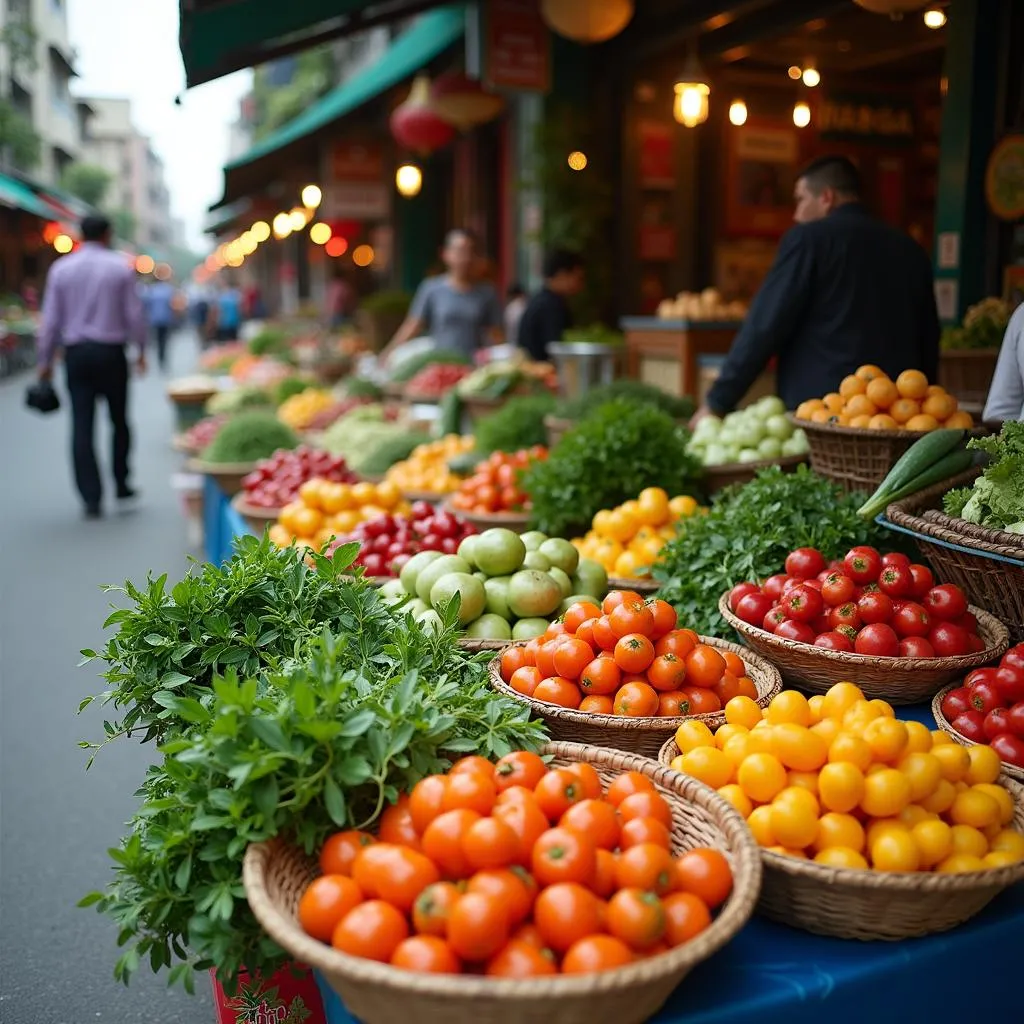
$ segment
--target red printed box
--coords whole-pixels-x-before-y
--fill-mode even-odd
[[[233,997],[226,994],[214,971],[210,971],[217,1024],[327,1024],[323,1003],[311,969],[298,965],[289,965],[277,972],[265,984],[261,978],[241,974],[238,992]]]

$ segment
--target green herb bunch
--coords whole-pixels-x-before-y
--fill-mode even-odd
[[[85,896],[82,906],[94,905],[119,925],[118,945],[127,947],[115,966],[115,976],[126,983],[144,960],[156,971],[171,967],[169,980],[192,988],[196,971],[214,967],[230,989],[242,969],[268,977],[288,959],[253,918],[244,896],[240,867],[248,844],[280,837],[313,854],[328,834],[339,829],[370,827],[384,808],[426,775],[447,770],[451,756],[470,751],[495,758],[515,749],[537,749],[545,737],[522,704],[496,695],[487,683],[486,654],[469,655],[457,646],[452,608],[444,629],[427,632],[410,617],[387,607],[374,587],[344,575],[356,550],[351,544],[330,558],[314,555],[316,571],[329,579],[335,594],[335,624],[315,637],[295,640],[295,657],[254,678],[229,668],[196,696],[169,689],[156,694],[174,726],[160,747],[161,763],[150,768],[140,790],[141,804],[120,846],[110,851],[116,876],[106,890]],[[238,557],[256,560],[258,550],[249,543]]]
[[[281,329],[266,328],[254,336],[248,343],[249,352],[255,356],[278,355],[285,355],[289,353],[289,334]]]
[[[974,438],[969,441],[967,447],[988,454],[989,460],[981,475],[974,481],[973,486],[951,490],[943,498],[944,511],[949,515],[994,530],[1024,534],[1024,423],[1016,421],[1005,421],[998,435]]]
[[[626,399],[636,402],[653,405],[677,420],[688,420],[695,410],[692,398],[673,396],[655,386],[634,379],[621,379],[594,388],[578,397],[561,401],[555,411],[558,417],[575,421],[583,418],[600,405],[616,399]]]
[[[532,525],[550,535],[571,537],[586,530],[595,513],[635,497],[647,486],[661,486],[671,495],[696,493],[702,469],[686,449],[690,434],[667,414],[653,406],[620,399],[601,405],[562,437],[547,460],[533,463],[524,473],[522,487],[532,500]]]
[[[202,460],[213,463],[244,462],[267,458],[280,448],[292,449],[297,446],[299,439],[293,431],[278,420],[272,412],[253,410],[240,413],[228,422],[218,433],[212,442],[202,453]]]
[[[496,451],[513,452],[539,445],[547,445],[547,433],[543,421],[545,416],[553,412],[557,400],[551,395],[513,397],[500,409],[480,419],[475,426],[476,450],[483,455],[488,455]]]
[[[311,387],[310,381],[304,378],[296,376],[291,376],[280,381],[276,386],[274,390],[274,400],[275,404],[280,405],[288,399],[294,396],[302,393]]]
[[[683,625],[705,635],[726,637],[729,629],[716,608],[721,594],[739,582],[762,580],[782,570],[787,553],[803,545],[817,548],[827,559],[842,557],[851,546],[868,543],[889,551],[900,548],[896,535],[864,519],[856,512],[864,497],[845,493],[829,481],[803,466],[788,474],[775,467],[760,471],[754,481],[722,490],[706,515],[686,519],[686,528],[665,545],[652,574],[662,583],[658,595],[675,606]]]

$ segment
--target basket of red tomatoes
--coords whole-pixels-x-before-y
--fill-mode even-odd
[[[1002,623],[984,610],[969,605],[959,586],[936,583],[929,569],[896,552],[882,554],[870,546],[852,548],[843,559],[828,563],[815,548],[796,549],[786,557],[784,570],[761,583],[743,582],[721,596],[718,610],[749,647],[778,666],[785,682],[813,693],[825,693],[833,683],[853,679],[869,698],[880,697],[892,704],[910,704],[929,699],[942,687],[971,670],[998,658],[1009,646],[1009,633]]]
[[[531,501],[520,485],[522,473],[533,462],[547,459],[548,451],[542,445],[512,453],[495,452],[478,464],[473,472],[447,500],[448,509],[457,513],[481,530],[498,527],[520,532],[526,529],[530,518]]]
[[[1004,773],[1024,783],[1024,642],[1007,650],[998,665],[976,669],[968,674],[962,683],[949,686],[935,696],[932,703],[932,712],[937,724],[961,745],[989,744],[999,755]]]

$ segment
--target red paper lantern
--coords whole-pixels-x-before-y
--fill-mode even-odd
[[[433,108],[444,120],[465,131],[490,121],[499,115],[504,107],[503,98],[484,89],[479,81],[470,78],[462,72],[450,72],[436,78],[430,91]]]
[[[419,154],[426,155],[450,143],[456,134],[451,124],[439,115],[431,99],[429,80],[424,76],[418,76],[414,81],[407,99],[393,111],[390,120],[391,134],[400,145]]]

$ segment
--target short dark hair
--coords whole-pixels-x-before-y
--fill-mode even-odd
[[[525,290],[521,284],[516,281],[508,286],[506,296],[509,300],[524,296],[525,294]]]
[[[470,243],[473,248],[479,248],[478,236],[472,230],[464,228],[452,228],[446,234],[444,240],[444,247],[446,248],[453,243],[456,237],[460,236],[466,239]]]
[[[855,164],[847,157],[836,155],[827,155],[814,160],[799,173],[798,178],[803,178],[816,195],[828,187],[841,194],[858,197],[862,194],[861,176]]]
[[[545,255],[543,263],[543,277],[548,280],[563,272],[571,272],[583,266],[582,256],[571,250],[559,248],[550,251]]]
[[[111,232],[111,223],[108,218],[100,214],[89,214],[82,219],[80,227],[82,235],[84,241],[101,241]]]

